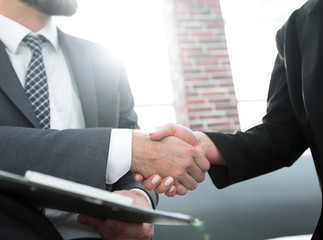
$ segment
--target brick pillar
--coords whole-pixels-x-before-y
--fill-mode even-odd
[[[174,91],[174,104],[177,117],[177,122],[194,130],[233,132],[240,129],[235,94],[232,77],[230,63],[228,55],[224,27],[224,23],[220,7],[220,0],[163,0],[164,4],[167,36],[169,43],[169,50],[171,73]]]

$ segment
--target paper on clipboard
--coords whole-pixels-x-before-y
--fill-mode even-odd
[[[128,197],[116,194],[96,188],[87,185],[81,184],[63,179],[51,176],[37,172],[33,171],[27,171],[25,174],[25,179],[30,182],[33,183],[53,188],[64,191],[66,191],[80,195],[80,197],[84,197],[85,199],[89,199],[89,198],[98,200],[97,202],[103,201],[107,201],[121,205],[126,206],[131,206],[133,202],[133,199]]]
[[[30,203],[43,207],[53,208],[54,209],[90,215],[106,218],[112,218],[124,221],[137,222],[148,222],[163,225],[199,225],[200,221],[193,217],[185,214],[165,211],[140,208],[132,205],[133,200],[130,198],[78,183],[32,171],[27,171],[24,177],[14,174],[6,172],[0,170],[0,189],[2,193],[7,193],[14,197],[18,197],[25,200]]]

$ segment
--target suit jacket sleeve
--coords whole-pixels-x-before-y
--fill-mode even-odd
[[[276,60],[271,79],[267,102],[267,112],[263,119],[263,123],[250,129],[245,132],[238,132],[234,134],[211,133],[213,132],[206,133],[218,148],[223,155],[227,163],[226,167],[217,166],[215,165],[211,166],[209,173],[215,185],[220,188],[227,186],[234,183],[255,177],[275,170],[285,166],[290,166],[307,148],[304,137],[300,128],[291,103],[289,88],[287,82],[296,79],[287,79],[285,64],[285,35],[288,24],[293,24],[292,19],[277,33],[276,40],[279,53]]]
[[[103,189],[105,189],[105,173],[109,142],[111,129],[99,129],[101,128],[65,130],[61,131],[55,130],[46,130],[31,128],[8,126],[0,126],[0,143],[1,169],[22,175],[28,170],[34,170],[47,174],[86,184]]]

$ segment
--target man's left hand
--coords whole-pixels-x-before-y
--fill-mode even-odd
[[[104,240],[123,240],[138,239],[147,240],[151,239],[154,234],[154,228],[153,224],[147,223],[138,223],[124,222],[112,219],[104,219],[96,217],[80,214],[78,217],[78,221],[81,223],[86,224],[92,227],[101,235]],[[139,207],[146,208],[152,208],[150,204],[144,196],[140,192],[134,191],[116,191],[113,193],[117,193],[129,197],[133,198],[134,201],[133,204]]]

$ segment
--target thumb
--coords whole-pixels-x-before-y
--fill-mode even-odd
[[[150,133],[149,135],[152,140],[160,140],[168,136],[173,136],[178,138],[189,144],[194,146],[197,142],[197,139],[193,131],[183,126],[171,123],[169,123],[157,128],[155,131]]]
[[[167,137],[173,135],[171,126],[168,126],[171,124],[167,124],[162,126],[155,128],[157,129],[149,133],[150,139],[153,140],[157,141]]]

